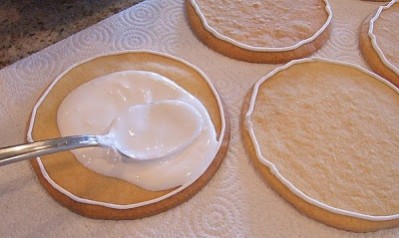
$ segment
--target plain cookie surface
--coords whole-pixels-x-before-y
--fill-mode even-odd
[[[399,29],[398,25],[399,19],[399,3],[392,1],[385,6],[380,7],[377,11],[365,19],[360,28],[360,36],[359,42],[361,51],[364,58],[373,71],[390,81],[398,87],[399,87]]]
[[[243,137],[252,160],[260,173],[280,194],[301,211],[313,218],[338,228],[354,231],[366,232],[399,225],[399,188],[396,184],[399,180],[399,129],[397,125],[399,118],[399,91],[384,80],[357,68],[337,63],[319,60],[304,60],[299,62],[291,63],[264,77],[255,86],[243,107]]]
[[[310,55],[322,46],[329,36],[329,27],[332,15],[328,1],[319,0],[303,1],[232,1],[188,0],[186,4],[188,17],[192,29],[199,39],[215,51],[236,59],[252,62],[263,63],[280,63]]]

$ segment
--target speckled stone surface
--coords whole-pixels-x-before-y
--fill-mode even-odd
[[[92,25],[112,15],[136,4],[144,0],[45,0],[0,0],[0,69],[13,63],[18,60],[34,53]]]

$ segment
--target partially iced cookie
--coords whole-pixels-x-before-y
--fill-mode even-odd
[[[360,38],[359,42],[361,51],[364,58],[373,71],[392,82],[394,84],[399,87],[399,28],[397,24],[399,21],[399,4],[394,0],[385,6],[379,7],[377,11],[365,19],[360,28]]]
[[[242,121],[243,125],[243,136],[247,150],[256,168],[272,187],[299,210],[311,217],[334,227],[359,232],[365,232],[399,226],[399,157],[399,128],[397,124],[399,120],[399,90],[382,78],[356,66],[316,59],[294,61],[273,71],[258,81],[244,104]]]
[[[198,37],[202,41],[212,49],[229,57],[249,62],[264,63],[280,63],[308,56],[320,48],[329,37],[329,31],[332,13],[328,0],[270,1],[251,1],[245,0],[223,1],[199,0],[187,0],[186,5],[188,17],[192,30]]]
[[[210,80],[199,69],[184,61],[170,56],[152,52],[133,51],[100,56],[73,66],[58,77],[45,92],[34,108],[28,135],[31,141],[78,134],[117,135],[106,138],[111,141],[126,142],[120,144],[127,149],[132,149],[139,160],[122,156],[109,148],[86,148],[44,156],[32,161],[33,167],[42,185],[54,199],[72,211],[85,216],[101,219],[136,219],[160,213],[180,204],[198,192],[212,177],[219,167],[226,153],[229,140],[229,126],[222,100]],[[116,130],[126,131],[124,134],[113,133]]]

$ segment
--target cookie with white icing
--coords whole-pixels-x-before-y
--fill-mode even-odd
[[[240,60],[259,63],[280,63],[308,56],[319,49],[329,37],[332,12],[328,0],[278,1],[237,1],[186,0],[186,9],[189,22],[192,30],[202,42],[212,49],[222,54]]]
[[[399,3],[394,0],[384,6],[379,7],[377,11],[366,18],[360,28],[359,44],[363,57],[372,70],[381,76],[387,79],[397,86],[399,87],[399,29],[397,26],[399,19]]]
[[[187,200],[199,191],[212,177],[219,167],[227,151],[230,133],[225,108],[217,91],[205,74],[192,65],[182,60],[166,55],[150,52],[139,52],[133,51],[100,56],[75,65],[59,76],[46,91],[36,105],[33,112],[28,135],[34,141],[71,134],[88,133],[97,134],[103,132],[113,119],[108,118],[120,114],[118,110],[131,104],[136,113],[146,112],[146,119],[134,118],[139,125],[146,123],[164,123],[158,116],[169,110],[165,123],[174,119],[185,120],[180,114],[191,110],[190,118],[199,116],[198,125],[206,121],[210,123],[196,132],[195,137],[174,153],[152,161],[126,161],[109,154],[107,148],[85,148],[85,153],[73,153],[69,151],[41,157],[31,161],[33,167],[42,185],[53,198],[67,208],[81,215],[99,219],[136,219],[156,214],[167,210]],[[193,177],[187,172],[182,182],[173,178],[177,167],[190,167],[191,158],[202,154],[194,152],[202,149],[202,136],[206,130],[213,132],[204,136],[217,143],[215,148],[204,154],[206,163],[201,165],[203,169]],[[86,98],[84,93],[77,96],[76,92],[92,87],[97,87],[105,82],[104,87],[95,88],[92,100]],[[154,148],[158,146],[151,137],[145,148]],[[173,164],[175,168],[157,166],[161,164]],[[158,127],[157,131],[171,132],[166,128]],[[74,120],[79,126],[68,124],[68,120]],[[91,113],[98,114],[93,117],[84,117]],[[156,118],[148,117],[153,112]],[[73,95],[71,100],[65,99]],[[160,108],[149,111],[153,107]],[[89,128],[87,132],[81,128]],[[102,96],[107,96],[105,102]],[[198,164],[194,161],[196,169]],[[169,183],[168,178],[174,182]],[[153,181],[155,173],[157,177]]]
[[[399,118],[399,90],[382,78],[357,66],[317,59],[295,60],[273,71],[259,80],[248,96],[242,111],[242,134],[248,152],[257,170],[278,193],[298,209],[309,216],[326,224],[342,229],[359,232],[365,232],[399,226],[399,188],[396,184],[399,180],[399,129],[397,125]]]

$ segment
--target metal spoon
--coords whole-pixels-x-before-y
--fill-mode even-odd
[[[107,134],[103,135],[82,135],[70,136],[46,140],[0,148],[0,166],[48,154],[85,147],[93,147],[97,146],[110,148],[119,153],[127,161],[144,161],[160,159],[174,154],[190,145],[199,135],[202,129],[202,120],[199,113],[189,104],[177,101],[169,100],[150,104],[141,104],[133,106],[124,112],[117,118],[113,120]],[[169,133],[166,133],[167,137],[159,137],[151,139],[161,141],[160,145],[150,149],[146,146],[141,150],[145,150],[145,154],[134,146],[139,141],[144,140],[145,131],[141,132],[136,133],[132,133],[132,129],[139,127],[143,120],[142,115],[146,115],[143,111],[147,111],[151,109],[154,114],[153,119],[161,118],[165,121],[168,117],[168,123]],[[187,119],[191,124],[190,129],[183,130],[179,120],[176,120],[176,114]],[[131,139],[135,140],[132,144],[119,142],[120,137],[123,141]],[[160,130],[165,130],[161,122],[152,122],[151,131],[156,123],[161,125]],[[169,113],[164,115],[162,110],[165,106],[169,108]],[[178,140],[177,146],[168,142]],[[184,110],[184,112],[176,113],[180,110]]]
[[[52,139],[23,144],[0,148],[0,166],[6,165],[12,163],[41,156],[67,150],[86,147],[103,146],[110,146],[102,144],[101,136],[89,135],[80,135],[76,136],[71,136]],[[124,152],[118,151],[122,154]]]

